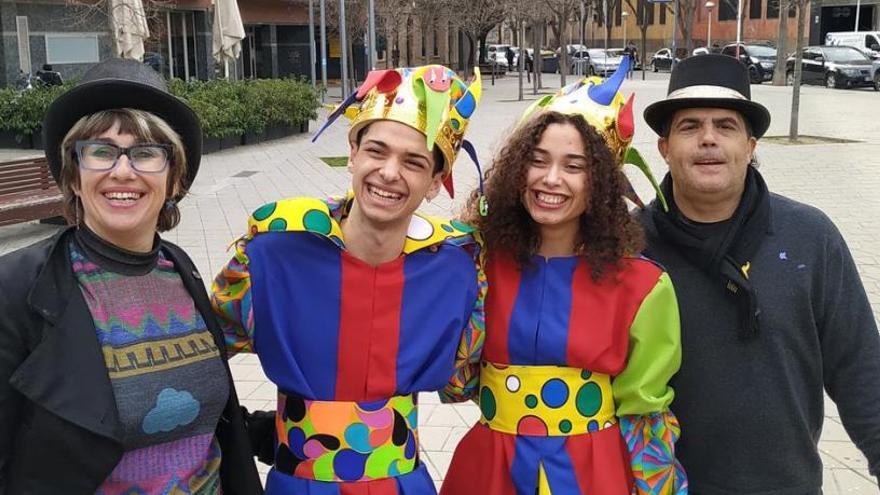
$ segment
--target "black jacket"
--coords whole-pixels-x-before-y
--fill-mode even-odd
[[[92,495],[120,461],[123,454],[120,424],[113,391],[97,339],[93,320],[76,281],[66,247],[73,229],[69,228],[48,239],[0,258],[0,495],[35,494]],[[229,374],[230,395],[215,432],[222,450],[221,478],[224,495],[261,494],[262,490],[240,406]],[[162,251],[175,265],[225,360],[225,347],[200,276],[189,257],[178,247],[162,240]]]

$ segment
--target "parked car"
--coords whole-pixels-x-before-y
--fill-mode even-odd
[[[495,64],[499,67],[506,71],[508,68],[508,61],[506,55],[506,49],[511,45],[501,44],[489,44],[487,47],[487,54],[486,61],[491,64]]]
[[[671,70],[673,60],[671,48],[662,48],[655,52],[651,59],[650,65],[653,72],[657,72],[660,70]],[[681,60],[676,57],[676,64]]]
[[[844,87],[848,88],[870,86],[876,90],[880,91],[880,84],[878,84],[876,72],[870,58],[858,49],[847,46],[809,46],[804,49],[802,61],[802,84],[823,84],[830,88]],[[789,56],[786,65],[786,80],[789,85],[794,83],[794,56]]]
[[[772,80],[774,70],[775,70],[777,51],[774,47],[758,44],[739,44],[739,59],[748,69],[750,82],[754,84],[759,84],[765,81]],[[722,48],[721,54],[733,57],[737,57],[737,43],[727,45]]]
[[[611,48],[607,50],[609,54],[613,54],[614,56],[623,57],[624,52],[624,48]],[[633,70],[641,70],[641,56],[639,53],[634,61],[634,65]]]
[[[588,75],[599,75],[606,76],[617,70],[623,60],[622,56],[611,53],[611,50],[597,49],[590,49],[576,52],[571,56],[571,74],[579,72]]]

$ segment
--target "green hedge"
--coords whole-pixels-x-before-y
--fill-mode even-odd
[[[233,81],[221,80],[183,82],[179,80],[173,80],[170,86],[171,92],[186,101],[194,110],[201,120],[204,134],[209,137],[220,138],[238,135],[248,132],[261,133],[269,126],[299,124],[317,118],[317,110],[320,105],[320,92],[309,83],[288,79]]]
[[[299,124],[316,118],[321,96],[318,90],[306,82],[288,79],[229,81],[225,80],[193,81],[172,80],[169,85],[170,91],[188,103],[200,118],[204,134],[209,137],[218,138],[239,135],[249,132],[260,133],[269,126]],[[39,129],[48,106],[57,96],[73,86],[73,82],[54,87],[41,87],[21,92],[8,88],[0,89],[0,131],[11,131],[16,134],[31,135]]]
[[[0,88],[0,131],[10,131],[16,134],[25,135],[30,135],[36,132],[41,128],[43,117],[50,103],[59,95],[73,86],[74,82],[68,82],[62,85],[50,87],[40,86],[30,90],[20,92],[11,88]]]

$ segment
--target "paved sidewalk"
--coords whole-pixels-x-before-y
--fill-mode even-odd
[[[800,133],[859,140],[850,144],[788,146],[765,143],[758,144],[762,170],[771,190],[820,207],[834,220],[849,243],[860,270],[876,315],[880,313],[880,255],[875,252],[880,240],[880,136],[877,124],[880,95],[872,91],[830,90],[818,87],[803,87],[800,114]],[[339,121],[313,145],[305,135],[207,155],[190,195],[183,201],[181,226],[163,236],[187,250],[207,279],[217,272],[230,256],[225,247],[244,231],[248,214],[262,204],[286,196],[339,194],[350,181],[345,168],[330,168],[318,157],[347,155],[346,125]],[[442,406],[433,394],[420,396],[420,434],[424,460],[435,480],[442,480],[457,442],[480,415],[474,404]],[[826,421],[820,446],[825,464],[825,493],[829,495],[848,493],[877,493],[877,487],[867,471],[866,461],[848,439],[832,402],[827,400]],[[494,87],[484,79],[484,98],[468,131],[485,168],[522,110],[536,98],[528,92],[526,101],[516,102],[517,88],[516,78],[499,79]],[[642,82],[637,71],[635,80],[624,83],[624,93],[636,92],[637,131],[634,141],[660,178],[665,167],[656,149],[656,138],[640,117],[645,105],[664,96],[668,74],[648,74],[649,80]],[[274,409],[275,389],[263,374],[255,356],[235,356],[232,367],[239,395],[249,409]],[[753,85],[753,97],[770,108],[773,120],[768,136],[787,134],[791,88]],[[455,171],[456,201],[443,195],[424,208],[431,214],[452,215],[476,183],[476,173],[466,159],[460,160]],[[0,254],[50,235],[56,228],[33,223],[0,228]],[[635,169],[628,172],[642,198],[652,198],[651,188]],[[558,76],[544,75],[544,85],[558,84]],[[15,157],[15,152],[0,150],[0,157]]]

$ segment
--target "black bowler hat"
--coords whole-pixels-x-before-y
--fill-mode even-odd
[[[58,182],[62,164],[61,143],[69,131],[81,118],[104,110],[128,108],[142,110],[158,116],[181,136],[187,160],[186,189],[190,186],[197,174],[200,162],[202,147],[202,132],[198,118],[191,108],[181,100],[169,93],[164,78],[148,66],[135,60],[112,58],[99,63],[88,70],[77,85],[54,100],[49,107],[43,121],[43,134],[48,163],[53,176]]]
[[[651,128],[659,134],[663,134],[663,128],[676,111],[688,108],[724,108],[740,112],[749,123],[756,139],[762,137],[769,127],[771,118],[768,110],[762,105],[751,100],[750,85],[747,68],[733,57],[717,54],[705,54],[691,57],[677,64],[671,75],[666,99],[649,105],[644,112],[644,118]]]

